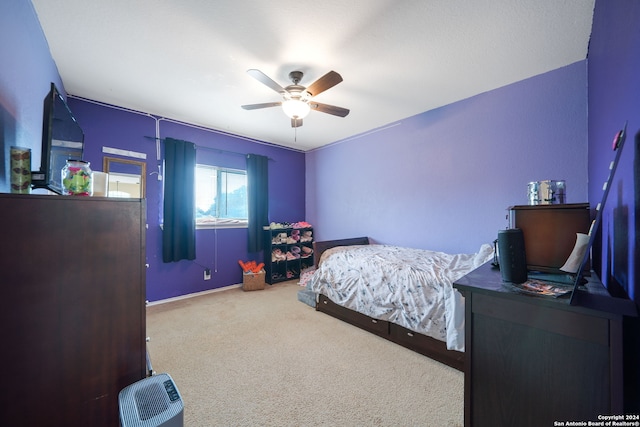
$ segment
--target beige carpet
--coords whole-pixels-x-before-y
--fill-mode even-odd
[[[463,426],[463,373],[319,312],[297,300],[298,284],[286,281],[258,291],[244,292],[239,288],[147,307],[147,335],[151,337],[149,349],[155,373],[170,373],[183,397],[185,426]]]

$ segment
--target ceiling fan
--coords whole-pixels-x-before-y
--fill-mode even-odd
[[[254,78],[280,94],[284,99],[279,102],[273,102],[256,104],[242,105],[243,110],[251,110],[279,106],[281,105],[286,115],[291,118],[291,126],[295,128],[302,126],[304,117],[312,110],[314,110],[341,117],[345,117],[349,114],[350,110],[340,107],[319,103],[313,100],[314,97],[332,87],[343,81],[342,77],[336,71],[330,71],[318,79],[309,86],[305,87],[299,84],[303,77],[303,72],[299,71],[293,71],[288,74],[293,84],[283,87],[259,70],[255,69],[250,69],[246,72]]]

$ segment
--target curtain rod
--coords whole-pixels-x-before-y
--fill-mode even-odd
[[[215,148],[203,146],[196,144],[195,143],[197,149],[203,149],[224,153],[235,155],[245,156],[249,156],[250,153],[243,153],[232,151]],[[155,140],[164,141],[165,138],[160,138],[148,136],[144,136],[145,138]],[[275,160],[273,159],[267,156],[268,160]]]

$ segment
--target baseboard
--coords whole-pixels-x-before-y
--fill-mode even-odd
[[[236,285],[231,285],[223,287],[213,289],[199,292],[187,294],[179,296],[151,302],[147,302],[146,306],[153,306],[171,302],[182,300],[214,293],[236,288],[242,287],[242,284],[234,284]]]

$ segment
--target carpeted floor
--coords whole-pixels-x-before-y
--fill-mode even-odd
[[[173,377],[185,403],[185,426],[463,426],[463,374],[453,369],[319,312],[297,300],[297,292],[301,288],[294,282],[284,282],[259,291],[244,292],[239,288],[147,307],[147,335],[151,337],[149,349],[155,372],[167,372]]]

